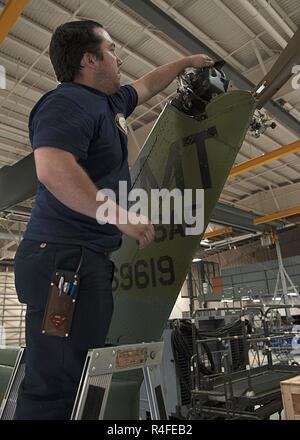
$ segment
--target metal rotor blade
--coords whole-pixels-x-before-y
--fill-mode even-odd
[[[269,101],[294,74],[293,67],[299,65],[300,65],[300,27],[294,35],[272,68],[255,89],[254,96],[257,101],[257,108],[260,109]]]
[[[37,188],[37,179],[34,160],[33,153],[11,166],[5,166],[0,169],[0,211],[2,211],[34,196]]]

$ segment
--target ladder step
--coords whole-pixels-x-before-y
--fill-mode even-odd
[[[160,376],[159,365],[162,359],[163,346],[164,342],[158,342],[154,343],[144,343],[127,345],[89,350],[86,360],[73,409],[71,420],[103,420],[104,418],[111,386],[113,374],[127,372],[135,370],[143,370],[151,416],[152,420],[167,420],[167,415],[165,407],[165,401],[162,388]]]

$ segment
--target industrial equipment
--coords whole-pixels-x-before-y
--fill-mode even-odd
[[[261,111],[257,110],[250,125],[249,131],[250,135],[256,138],[258,138],[263,134],[270,128],[274,130],[277,126],[277,125],[274,121],[270,120],[269,116]]]
[[[161,375],[166,398],[166,411],[171,420],[189,419],[196,420],[221,418],[226,419],[266,419],[275,413],[282,413],[282,402],[280,396],[280,381],[299,375],[300,366],[291,356],[279,355],[278,351],[292,350],[291,342],[298,336],[297,329],[288,329],[274,328],[270,315],[276,306],[264,309],[256,305],[242,308],[198,309],[190,319],[170,320],[163,334],[164,350],[161,368]],[[149,409],[145,401],[145,391],[141,388],[141,416],[146,419]],[[261,325],[255,324],[260,319]],[[282,308],[290,306],[278,306]]]

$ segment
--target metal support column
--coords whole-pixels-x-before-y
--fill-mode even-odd
[[[299,292],[288,274],[284,266],[281,251],[280,244],[277,238],[275,241],[276,250],[278,261],[279,270],[278,271],[276,284],[274,294],[274,298],[281,294],[278,292],[280,291],[279,286],[281,281],[282,291],[282,299],[285,305],[289,303],[288,291],[289,289],[288,282],[293,292],[299,295]],[[288,319],[291,319],[291,314],[290,309],[286,309],[286,312]]]
[[[188,291],[189,301],[190,317],[192,317],[194,312],[194,296],[193,285],[192,268],[191,268],[187,276],[187,283]]]

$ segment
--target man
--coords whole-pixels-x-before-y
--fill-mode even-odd
[[[55,31],[50,44],[50,58],[60,85],[54,90],[43,96],[31,113],[29,123],[30,138],[34,153],[39,186],[34,209],[23,240],[18,249],[15,260],[15,274],[16,288],[20,302],[27,304],[26,323],[26,371],[19,393],[15,419],[69,419],[88,348],[104,346],[113,310],[111,285],[113,274],[113,265],[109,259],[109,254],[120,247],[122,233],[139,241],[140,249],[150,244],[154,238],[154,229],[148,220],[140,221],[130,213],[125,224],[120,221],[120,214],[126,212],[126,207],[118,205],[118,181],[124,181],[131,185],[127,159],[127,139],[124,121],[134,110],[137,105],[142,104],[168,86],[182,70],[190,66],[198,68],[213,65],[213,61],[206,55],[194,55],[158,68],[130,85],[120,87],[120,69],[122,62],[115,52],[115,45],[107,31],[98,23],[91,21],[79,21],[64,24]],[[56,271],[63,270],[76,271],[81,279],[70,334],[64,338],[42,333],[42,326],[50,284]],[[101,191],[104,187],[115,191],[117,203],[112,202],[116,211],[116,221],[104,224],[98,221],[97,211],[105,199]]]

